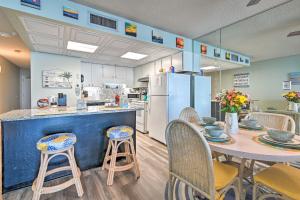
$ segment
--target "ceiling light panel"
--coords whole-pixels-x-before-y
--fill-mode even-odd
[[[121,58],[123,58],[135,60],[140,60],[148,56],[149,55],[141,54],[132,52],[128,52],[121,56]]]
[[[85,52],[89,53],[93,53],[97,50],[98,46],[86,44],[85,43],[81,43],[70,41],[68,41],[67,49],[70,50]]]

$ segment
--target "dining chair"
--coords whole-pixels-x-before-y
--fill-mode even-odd
[[[287,200],[300,200],[300,169],[290,166],[283,164],[276,164],[258,173],[254,177],[253,196],[253,200],[257,199],[261,200],[272,197]],[[271,192],[267,193],[263,190],[264,192],[259,195],[257,191],[260,187],[271,190]]]
[[[223,199],[229,189],[233,189],[235,193],[235,199],[238,200],[240,196],[239,189],[238,169],[234,167],[217,161],[212,159],[211,151],[208,143],[204,137],[193,124],[180,120],[174,120],[168,124],[166,131],[166,138],[169,160],[169,186],[168,191],[169,199],[173,200],[173,191],[174,183],[176,179],[184,183],[200,194],[202,196],[210,200]]]
[[[184,108],[181,112],[179,116],[179,119],[189,122],[196,122],[200,121],[200,118],[198,114],[194,108],[190,107],[185,107],[187,108]]]
[[[251,112],[244,118],[248,119],[249,118],[257,120],[259,124],[260,124],[267,128],[278,129],[278,130],[289,131],[293,133],[295,133],[295,122],[293,118],[287,115],[273,113],[259,112]]]

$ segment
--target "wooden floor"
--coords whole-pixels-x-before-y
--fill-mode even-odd
[[[72,186],[65,190],[52,194],[42,195],[41,200],[71,200],[75,199],[88,200],[130,200],[160,200],[164,199],[164,193],[165,187],[168,177],[168,164],[167,151],[165,146],[157,142],[145,135],[138,133],[137,136],[137,155],[140,166],[141,176],[136,182],[133,171],[123,172],[116,173],[113,186],[110,187],[106,185],[107,172],[99,169],[94,169],[83,172],[81,179],[84,191],[84,196],[81,198],[78,197],[76,191],[75,186]],[[30,187],[18,190],[4,194],[4,200],[31,200],[33,194]],[[51,181],[50,185],[63,181],[62,179]]]

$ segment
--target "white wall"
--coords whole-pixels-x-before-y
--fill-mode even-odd
[[[59,55],[35,52],[31,52],[31,106],[36,108],[37,101],[38,99],[47,97],[52,96],[57,96],[58,93],[63,93],[67,95],[67,106],[76,106],[76,101],[75,88],[76,84],[80,85],[81,63],[81,59],[67,56],[63,56]],[[58,89],[42,88],[42,70],[50,70],[52,69],[60,69],[69,72],[73,73],[72,89]]]
[[[227,70],[221,72],[221,89],[228,89],[233,88],[233,75],[240,73],[250,73],[250,87],[246,88],[236,88],[239,90],[248,93],[252,99],[256,99],[260,101],[256,104],[262,109],[266,109],[269,107],[273,107],[277,109],[287,109],[287,103],[282,96],[283,93],[287,92],[282,89],[282,82],[288,80],[288,73],[293,72],[300,72],[300,55],[293,56],[280,58],[257,62],[252,63],[250,67],[245,67],[237,69]],[[219,85],[220,81],[218,72],[208,74],[212,76],[212,95],[214,96],[219,90]],[[300,91],[300,85],[293,85],[292,90]]]
[[[4,113],[10,111],[10,110],[19,109],[20,106],[19,101],[20,88],[19,69],[17,66],[11,63],[2,57],[0,55],[0,64],[1,68],[0,77],[0,113]]]

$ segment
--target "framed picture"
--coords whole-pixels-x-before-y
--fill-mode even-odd
[[[125,34],[131,36],[136,37],[137,35],[137,25],[132,23],[126,22],[125,23]]]
[[[240,58],[240,62],[242,62],[243,64],[244,60],[241,56]]]
[[[206,56],[207,52],[207,46],[202,44],[201,43],[200,50],[201,54],[205,54]]]
[[[21,0],[21,5],[27,6],[32,8],[39,9],[41,8],[41,4],[40,0]]]
[[[220,56],[220,51],[222,50],[218,49],[214,49],[214,57],[215,57],[219,58]]]
[[[239,59],[238,55],[234,54],[231,54],[231,60],[237,62],[239,61]]]
[[[72,9],[65,6],[63,8],[63,16],[69,17],[70,18],[77,19],[79,18],[79,14],[77,10]]]
[[[249,64],[249,59],[245,59],[245,63],[248,64]]]
[[[285,90],[291,90],[291,81],[283,81],[282,84],[282,89]]]
[[[152,41],[158,43],[163,44],[163,38],[161,32],[156,30],[152,30]]]
[[[300,85],[300,72],[292,72],[288,74],[289,80],[290,82],[291,80],[291,84],[294,85]]]
[[[230,55],[232,55],[228,52],[225,53],[225,58],[226,60],[230,60]]]
[[[182,49],[184,48],[184,39],[182,38],[177,37],[176,40],[176,47]]]
[[[73,76],[71,72],[67,72],[62,70],[56,69],[52,70],[43,70],[42,73],[42,87],[45,88],[55,88],[68,89],[72,88],[72,76]]]
[[[248,73],[240,73],[238,74],[234,74],[234,78],[233,85],[235,88],[246,88],[250,86],[250,74]]]

